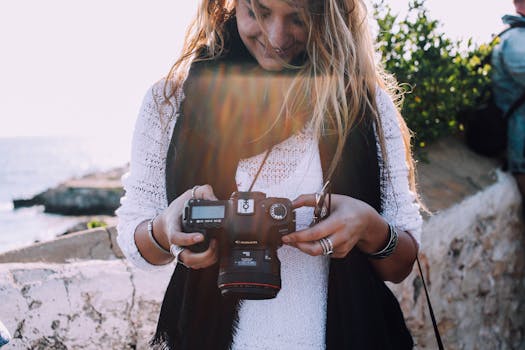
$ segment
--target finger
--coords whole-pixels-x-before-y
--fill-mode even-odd
[[[292,242],[292,243],[285,244],[292,247],[297,248],[297,244]]]
[[[201,233],[196,232],[192,233],[186,233],[178,231],[172,234],[171,234],[169,238],[170,244],[175,244],[179,246],[190,246],[203,241],[205,236]]]
[[[206,184],[197,187],[194,192],[196,200],[197,199],[214,200],[218,200],[214,193],[212,186],[208,184]]]
[[[324,255],[323,247],[319,240],[318,241],[308,242],[299,242],[292,244],[297,248],[304,252],[304,253],[308,254],[312,256],[317,256]],[[330,257],[337,258],[344,258],[348,253],[352,249],[349,247],[353,247],[353,244],[345,244],[337,246],[335,245],[339,243],[334,243],[335,240],[333,236],[325,238],[329,238],[332,242],[332,254],[330,254]],[[338,239],[337,242],[341,242]]]
[[[200,269],[208,267],[214,264],[218,261],[218,254],[217,243],[215,239],[210,242],[210,246],[208,251],[208,255],[204,257],[201,261],[192,266],[193,269]]]
[[[341,230],[329,236],[325,237],[325,239],[329,239],[332,244],[332,249],[333,253],[331,256],[335,258],[343,258],[352,250],[359,240],[358,236],[346,230]]]
[[[355,240],[354,237],[350,236],[346,233],[341,231],[342,232],[337,232],[327,236],[321,238],[329,241],[327,248],[330,248],[330,242],[333,254],[340,252],[348,252],[353,245]],[[322,248],[322,246],[318,239],[319,244]]]
[[[331,220],[329,218],[309,228],[291,233],[282,237],[282,241],[285,243],[298,242],[306,242],[318,240],[335,232],[340,228],[341,224],[337,225],[336,220]]]
[[[321,245],[318,241],[314,241],[312,242],[299,242],[295,243],[296,248],[309,255],[314,256],[318,256],[323,255],[323,250]]]
[[[316,204],[316,195],[314,194],[303,194],[296,198],[292,203],[292,205],[294,209],[301,207],[306,206],[314,207]]]
[[[192,198],[193,192],[193,188],[189,188],[191,189],[188,189],[177,198],[178,199],[180,199],[180,201],[176,201],[180,204],[179,205],[183,204]],[[197,188],[201,186],[196,186]]]
[[[331,256],[337,258],[346,256],[351,249],[356,243],[355,237],[349,236],[344,232],[340,232],[324,237],[324,239],[330,241],[326,243],[327,249],[331,248],[332,253]],[[320,246],[322,247],[321,241],[318,241]]]
[[[191,268],[196,269],[203,269],[213,265],[218,262],[218,257],[215,255],[213,255],[213,256],[199,264]]]
[[[187,266],[191,268],[196,269],[209,266],[217,260],[217,244],[216,239],[211,239],[209,248],[205,251],[200,253],[191,252],[189,249],[185,249],[179,256],[180,260]]]
[[[335,258],[339,259],[344,258],[348,255],[348,252],[338,252],[334,251],[334,252],[331,256],[331,258]]]

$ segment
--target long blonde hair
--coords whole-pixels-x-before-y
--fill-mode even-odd
[[[353,126],[366,117],[372,117],[379,137],[379,143],[383,156],[381,161],[386,162],[386,153],[383,133],[375,101],[377,86],[386,90],[398,101],[397,85],[394,79],[387,75],[376,61],[374,54],[374,43],[371,36],[367,16],[366,6],[362,0],[323,0],[319,1],[299,0],[285,0],[298,8],[309,32],[306,46],[307,62],[297,69],[297,78],[290,91],[302,85],[302,91],[309,91],[313,113],[311,119],[315,134],[319,138],[327,128],[338,134],[338,142],[335,155],[327,174],[332,173],[342,153],[344,143]],[[225,22],[235,15],[235,0],[202,0],[195,18],[187,30],[181,56],[172,67],[165,82],[164,97],[167,102],[175,95],[187,76],[190,65],[205,47],[208,55],[205,59],[213,59],[221,55],[225,48]],[[414,163],[410,150],[410,133],[401,115],[397,113],[406,150],[406,158],[409,168],[411,189],[415,191]],[[373,111],[366,115],[365,111]],[[290,103],[293,109],[294,101]]]

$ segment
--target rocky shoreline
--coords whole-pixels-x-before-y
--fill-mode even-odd
[[[44,212],[63,215],[72,215],[76,216],[85,215],[108,215],[112,216],[120,204],[120,199],[124,193],[120,179],[124,173],[128,170],[129,166],[125,165],[108,171],[89,174],[79,178],[74,178],[66,181],[53,188],[47,190],[27,199],[21,198],[13,200],[14,209],[39,205],[45,206]]]

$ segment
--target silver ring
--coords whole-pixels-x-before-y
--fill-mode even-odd
[[[191,197],[192,199],[196,199],[196,198],[195,194],[196,190],[201,186],[197,185],[193,187],[191,191]]]
[[[186,248],[173,244],[171,245],[170,246],[170,250],[171,254],[175,257],[175,264],[178,264],[179,262],[179,256],[185,249]],[[185,264],[181,262],[183,265]]]
[[[328,243],[329,249],[327,253],[328,254],[333,254],[333,244],[330,238],[328,237],[326,237],[324,238],[327,243]]]
[[[329,255],[333,254],[333,244],[329,237],[324,237],[319,240],[320,245],[321,244],[323,251],[323,255]]]

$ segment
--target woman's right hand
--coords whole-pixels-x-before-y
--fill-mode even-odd
[[[195,190],[190,189],[185,192],[174,200],[155,220],[155,228],[159,225],[159,231],[164,234],[167,242],[178,246],[187,247],[203,241],[205,237],[200,233],[188,233],[182,232],[182,227],[181,218],[185,203],[192,198],[192,193],[196,199],[214,200],[218,200],[215,195],[210,185],[197,186]],[[180,262],[186,266],[193,269],[200,269],[208,267],[214,264],[218,261],[218,245],[216,239],[211,239],[209,247],[206,251],[199,253],[195,253],[185,248],[178,256]]]

